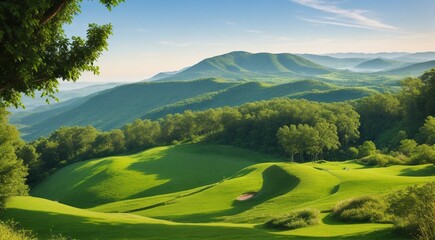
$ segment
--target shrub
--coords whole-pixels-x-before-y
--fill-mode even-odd
[[[409,187],[404,190],[399,191],[390,195],[388,199],[389,205],[387,209],[388,213],[392,214],[394,225],[397,231],[407,234],[416,238],[416,239],[427,240],[435,239],[435,182],[430,182],[423,185],[417,185]]]
[[[396,165],[400,165],[405,163],[401,160],[392,156],[387,155],[378,153],[371,155],[362,158],[357,161],[365,165],[372,166],[379,166]]]
[[[387,207],[386,203],[380,198],[371,196],[362,196],[338,202],[333,209],[332,215],[343,221],[350,222],[381,222],[386,220],[384,213]]]
[[[20,230],[17,228],[17,224],[13,222],[0,222],[0,240],[26,240],[35,239],[35,237],[29,232],[28,231]]]
[[[415,152],[411,157],[411,158],[410,162],[413,164],[417,164],[434,163],[435,165],[435,145],[429,146],[431,145],[423,144],[418,146],[417,145]]]
[[[305,209],[294,211],[282,216],[269,220],[265,225],[268,227],[278,229],[287,230],[300,228],[319,224],[320,222],[319,214],[320,214],[319,210],[307,208]]]

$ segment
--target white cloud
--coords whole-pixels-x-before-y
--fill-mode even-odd
[[[323,0],[291,0],[291,1],[320,11],[334,15],[334,17],[325,17],[326,20],[322,20],[310,19],[303,18],[303,20],[310,22],[340,26],[349,27],[369,29],[385,31],[394,31],[399,29],[394,26],[384,23],[379,20],[371,18],[367,16],[368,11],[364,10],[356,9],[344,9],[330,3],[327,3]]]
[[[250,29],[245,29],[244,32],[252,33],[257,34],[262,34],[263,32],[258,30]]]

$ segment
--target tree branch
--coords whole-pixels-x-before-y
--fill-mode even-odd
[[[44,25],[49,22],[52,18],[56,16],[66,4],[69,1],[67,0],[59,0],[56,4],[47,10],[43,17],[40,21],[40,24]]]

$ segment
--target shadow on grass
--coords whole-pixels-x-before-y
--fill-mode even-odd
[[[301,182],[298,178],[290,174],[280,167],[276,165],[272,165],[262,172],[263,183],[261,189],[256,193],[254,197],[244,201],[241,201],[234,199],[232,203],[232,208],[227,210],[223,211],[200,213],[179,216],[179,215],[169,216],[165,216],[161,218],[183,222],[204,222],[219,221],[223,219],[227,216],[235,215],[250,209],[267,201],[285,194],[293,190]]]
[[[99,201],[96,193],[88,191],[78,190],[76,189],[88,189],[92,187],[97,183],[101,182],[107,176],[106,170],[100,171],[100,169],[105,167],[118,160],[112,158],[107,158],[100,162],[100,159],[92,160],[92,162],[99,161],[85,168],[81,167],[89,162],[79,162],[66,166],[64,170],[69,169],[74,169],[68,173],[70,176],[66,175],[60,180],[65,183],[64,186],[70,186],[62,188],[62,191],[41,192],[39,189],[40,185],[30,190],[30,196],[40,197],[60,202],[69,205],[82,208],[93,207],[105,202],[103,201]],[[71,180],[71,175],[76,179],[81,179],[80,184],[74,185],[70,185],[64,182]],[[58,171],[48,178],[53,178],[58,174],[64,174],[65,171]],[[97,174],[92,175],[89,173],[93,173],[98,172]],[[83,197],[85,194],[86,198]]]
[[[415,170],[413,167],[402,169],[399,175],[400,176],[434,176],[435,174],[435,165],[429,165],[424,168]]]
[[[130,165],[127,169],[136,171],[150,175],[156,175],[158,180],[168,180],[168,182],[143,191],[133,195],[128,198],[129,199],[159,195],[188,190],[218,182],[233,175],[244,168],[262,161],[254,154],[248,154],[245,156],[238,156],[237,152],[232,148],[225,146],[218,148],[214,146],[202,145],[193,145],[188,144],[173,146],[164,151],[161,155],[156,158],[151,160],[147,159],[143,161],[140,160]],[[228,160],[228,156],[233,157]]]
[[[194,224],[175,224],[154,223],[138,222],[130,223],[119,220],[115,220],[111,222],[107,219],[93,218],[50,212],[35,211],[19,209],[8,209],[2,217],[4,219],[13,219],[18,222],[24,229],[31,230],[38,235],[39,239],[47,239],[54,234],[61,234],[64,236],[80,239],[187,239],[215,239],[223,240],[244,239],[249,240],[260,239],[264,240],[271,239],[339,239],[345,240],[356,239],[368,240],[387,239],[402,239],[392,235],[389,229],[356,235],[327,237],[314,237],[283,235],[276,232],[272,232],[260,227],[253,228],[236,225],[224,225],[218,226],[214,225]],[[283,234],[289,234],[288,231]]]

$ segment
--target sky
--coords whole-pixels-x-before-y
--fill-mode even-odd
[[[175,71],[192,65],[204,59],[233,51],[284,53],[308,53],[319,54],[343,52],[410,52],[435,51],[435,0],[429,0],[128,0],[109,11],[97,0],[91,1],[85,0],[81,3],[82,11],[74,18],[72,25],[65,25],[67,36],[84,36],[89,23],[105,24],[111,23],[114,31],[109,40],[109,50],[103,53],[97,63],[100,67],[100,76],[95,76],[89,73],[83,73],[80,82],[132,82],[144,80],[160,72]]]

